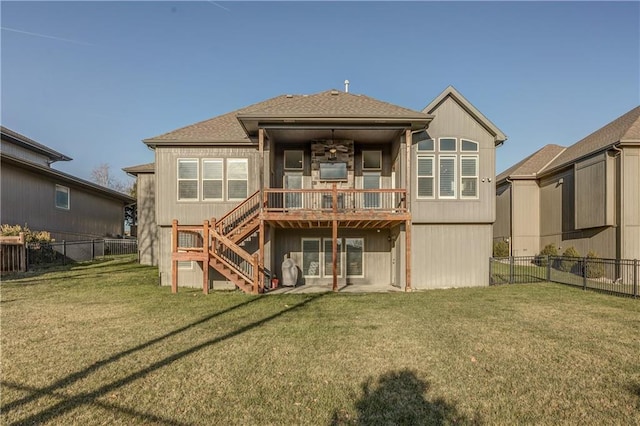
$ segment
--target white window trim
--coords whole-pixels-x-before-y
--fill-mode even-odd
[[[70,210],[70,190],[68,187],[56,184],[55,187],[54,200],[54,204],[56,208],[63,210]],[[59,206],[58,204],[57,195],[58,191],[65,192],[67,197],[67,203],[66,207],[64,206]]]
[[[436,154],[419,154],[415,157],[417,158],[416,167],[416,199],[425,199],[432,200],[436,198],[436,192],[439,192],[439,187],[437,184],[437,173]],[[419,181],[420,177],[431,177],[434,183],[433,188],[433,196],[419,196]],[[432,158],[432,176],[420,176],[418,173],[418,162],[420,158]],[[421,151],[424,152],[431,152],[429,151]],[[435,190],[438,189],[438,191]]]
[[[470,139],[462,138],[460,140],[460,152],[464,153],[469,152],[479,152],[479,143]],[[474,144],[475,144],[476,149],[474,150],[463,150],[463,141],[470,142]]]
[[[417,143],[416,144],[416,151],[419,153],[432,153],[436,151],[436,140],[433,138],[429,138],[431,139],[426,139]],[[433,149],[429,150],[421,149],[419,147],[420,142],[426,141],[430,140],[433,142]]]
[[[304,161],[305,159],[303,150],[286,150],[284,151],[283,160],[283,169],[286,170],[299,171],[303,171],[304,169]],[[302,154],[302,160],[299,168],[295,168],[287,167],[287,153],[289,153],[290,152],[298,152]]]
[[[345,272],[347,278],[363,278],[366,276],[366,272],[365,267],[366,267],[365,260],[366,256],[365,245],[365,241],[364,237],[347,237],[343,239],[344,248],[343,248],[345,255],[345,260],[344,264]],[[348,275],[348,267],[347,263],[348,257],[348,249],[347,240],[362,240],[362,275]]]
[[[247,158],[227,158],[226,161],[225,173],[226,183],[226,193],[228,201],[240,201],[245,200],[249,193],[249,162]],[[245,180],[247,184],[247,188],[246,192],[245,197],[237,198],[231,198],[229,192],[229,182],[232,180],[228,178],[229,170],[229,166],[228,166],[230,162],[237,162],[243,161],[246,165],[246,178]],[[233,181],[240,181],[240,179],[233,179]]]
[[[438,144],[437,151],[440,153],[450,154],[454,154],[458,151],[459,147],[458,138],[452,137],[439,137],[438,140]],[[442,139],[449,139],[454,140],[454,149],[452,150],[442,150],[441,143]]]
[[[382,169],[383,162],[382,151],[380,150],[363,150],[362,153],[362,170],[371,171],[381,171]],[[379,162],[380,166],[376,168],[369,167],[365,167],[364,161],[364,152],[377,152],[379,156]]]
[[[459,177],[460,199],[479,199],[479,154],[461,154],[460,158],[459,171],[460,169]],[[476,178],[476,196],[464,196],[462,190],[463,186],[462,181],[463,178]],[[475,158],[475,162],[476,168],[474,176],[462,176],[462,162],[464,158]]]
[[[224,158],[203,158],[201,162],[202,164],[202,179],[200,180],[200,184],[202,187],[202,201],[224,201],[226,193],[225,190],[225,172],[226,170]],[[222,187],[222,198],[205,198],[204,185],[204,181],[215,181],[219,179],[204,179],[204,163],[208,161],[210,162],[213,161],[220,161],[222,164],[222,175],[221,179]]]
[[[321,254],[323,269],[323,277],[328,278],[333,276],[332,271],[326,271],[324,267],[326,266],[325,261],[325,255],[326,251],[324,250],[326,246],[325,243],[327,241],[332,242],[332,238],[322,238],[321,246],[323,253]],[[342,278],[343,276],[344,262],[342,258],[344,253],[344,243],[342,238],[338,238],[338,240],[340,249],[337,255],[339,259],[338,261],[340,266],[337,277]]]
[[[322,278],[322,265],[324,261],[323,254],[322,239],[318,237],[316,238],[301,238],[301,248],[302,258],[301,265],[302,273],[305,278]],[[305,275],[304,254],[304,241],[317,241],[319,246],[318,267],[317,275]]]
[[[199,160],[196,158],[178,158],[176,164],[176,198],[178,202],[196,202],[200,201],[200,169]],[[181,179],[179,169],[181,161],[188,162],[196,162],[196,192],[196,198],[182,199],[180,197],[180,181],[192,181],[195,179]]]
[[[454,153],[455,154],[440,154],[438,157],[438,198],[447,200],[458,199],[458,191],[457,184],[458,180],[457,171],[458,155]],[[441,188],[440,184],[441,176],[441,160],[448,158],[453,159],[453,168],[454,166],[453,175],[453,183],[454,187],[452,196],[443,196],[441,193]]]

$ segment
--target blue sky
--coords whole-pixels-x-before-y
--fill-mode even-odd
[[[343,81],[349,78],[351,91],[420,111],[449,84],[455,87],[510,138],[497,152],[497,173],[548,143],[571,144],[640,104],[640,2],[330,2],[15,2],[1,1],[1,114],[2,124],[74,158],[54,167],[89,180],[92,168],[106,161],[120,179],[126,179],[120,168],[153,161],[153,153],[140,141],[283,93],[310,94],[333,88],[343,89]]]

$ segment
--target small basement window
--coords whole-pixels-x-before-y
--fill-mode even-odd
[[[55,206],[58,208],[68,210],[70,209],[70,192],[69,188],[61,185],[55,185]]]

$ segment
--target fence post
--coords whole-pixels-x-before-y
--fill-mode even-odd
[[[546,262],[547,269],[546,273],[548,282],[551,282],[551,256],[549,255],[547,255],[547,264]]]
[[[95,258],[95,248],[94,239],[92,239],[91,242],[91,257],[93,261]]]
[[[638,298],[638,269],[640,265],[638,264],[638,260],[634,258],[633,263],[633,294],[634,298]]]
[[[66,265],[66,240],[63,240],[63,265]]]
[[[583,290],[586,290],[587,286],[587,278],[586,267],[587,269],[586,262],[586,258],[582,258],[581,262],[581,266],[583,281]]]
[[[509,284],[511,284],[513,283],[514,265],[514,257],[512,256],[509,257],[510,261],[509,278]]]

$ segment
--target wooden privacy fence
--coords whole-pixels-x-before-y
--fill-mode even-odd
[[[26,248],[25,244],[24,233],[21,233],[17,236],[0,236],[0,273],[4,273],[25,272],[27,267],[26,256]]]

